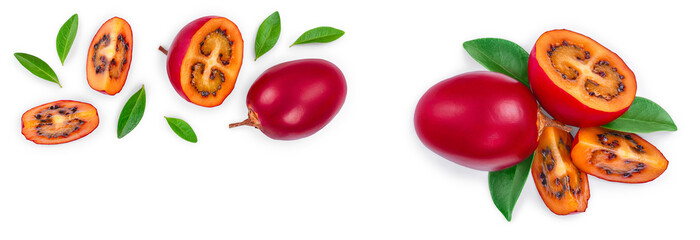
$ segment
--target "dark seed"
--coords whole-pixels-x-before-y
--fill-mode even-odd
[[[585,59],[590,59],[590,52],[589,51],[585,51]]]
[[[547,171],[552,171],[552,170],[554,166],[554,164],[548,164],[546,165]]]
[[[562,183],[561,182],[559,178],[556,178],[554,182],[555,184],[556,185],[558,186]]]
[[[622,176],[628,178],[626,177],[631,177],[632,175],[632,174],[628,172],[623,174],[622,175]]]
[[[607,170],[606,168],[605,172],[606,170],[606,174],[609,174],[607,175],[612,174],[612,171],[611,170]]]
[[[559,191],[561,192],[557,192],[555,196],[559,199],[561,199],[563,196],[563,192]]]
[[[539,177],[542,179],[544,179],[546,177],[544,173],[540,173]]]
[[[65,114],[66,113],[65,110],[59,110],[59,112],[58,110],[59,114]]]
[[[567,41],[563,41],[562,44],[564,46],[568,46],[569,45]]]
[[[40,116],[42,115],[39,114],[35,115],[36,120],[37,119],[40,119],[42,117]]]

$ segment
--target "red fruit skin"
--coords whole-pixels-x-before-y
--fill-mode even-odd
[[[247,104],[249,109],[256,114],[261,126],[260,130],[270,138],[280,140],[293,140],[303,138],[312,135],[328,124],[339,111],[345,100],[347,92],[347,87],[345,79],[341,71],[333,63],[320,59],[302,59],[279,64],[270,68],[261,74],[251,87],[247,96]]]
[[[607,112],[594,109],[587,106],[582,103],[562,89],[555,85],[542,68],[538,62],[536,55],[536,47],[533,47],[528,62],[528,76],[531,89],[538,101],[542,106],[553,118],[566,124],[581,127],[586,127],[601,126],[614,120],[626,112],[629,106],[616,112]]]
[[[442,157],[464,166],[483,171],[497,171],[513,166],[531,155],[537,146],[538,131],[537,126],[537,115],[538,107],[534,97],[526,86],[504,74],[482,71],[462,74],[442,81],[432,87],[422,96],[417,105],[414,117],[415,129],[420,140],[430,149]]]
[[[182,89],[180,77],[180,73],[182,62],[186,54],[193,36],[205,23],[214,18],[220,18],[217,16],[206,16],[192,21],[181,29],[176,36],[168,52],[167,59],[167,65],[166,67],[168,76],[170,81],[177,93],[187,101],[192,102],[186,95]]]

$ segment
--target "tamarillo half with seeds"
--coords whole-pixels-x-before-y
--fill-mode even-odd
[[[91,41],[88,53],[86,71],[88,84],[95,90],[110,95],[114,95],[120,92],[125,84],[132,60],[133,44],[133,39],[131,27],[124,19],[118,17],[114,17],[103,24],[97,32]]]
[[[317,132],[330,122],[340,110],[345,100],[347,92],[347,87],[344,75],[338,67],[329,61],[318,59],[303,59],[278,64],[264,71],[253,83],[247,95],[248,119],[238,123],[229,124],[230,128],[245,125],[256,127],[270,138],[280,140],[293,140],[307,137]]]
[[[82,102],[66,100],[61,100],[44,104],[33,108],[24,113],[21,118],[22,124],[22,133],[26,139],[35,143],[48,145],[59,144],[73,141],[83,137],[94,131],[99,124],[99,118],[97,110],[93,105]]]
[[[622,115],[631,106],[636,94],[636,80],[634,74],[619,56],[592,39],[580,34],[568,30],[560,29],[546,32],[540,36],[530,54],[528,65],[528,76],[530,85],[534,94],[544,110],[557,120],[569,125],[580,127],[587,127],[600,126],[612,121]]]
[[[158,48],[167,55],[167,72],[171,83],[176,92],[184,99],[197,105],[205,107],[214,107],[220,105],[233,90],[242,64],[243,54],[243,42],[241,34],[237,26],[227,18],[214,16],[208,16],[194,20],[182,28],[176,36],[168,51],[162,47]]]

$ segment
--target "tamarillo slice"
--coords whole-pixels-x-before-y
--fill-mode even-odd
[[[118,17],[114,17],[103,24],[97,32],[92,40],[88,51],[86,71],[88,84],[95,90],[110,95],[114,95],[120,92],[126,81],[132,59],[133,41],[132,31],[130,25],[123,19]]]
[[[33,108],[25,112],[21,117],[22,125],[22,133],[26,139],[35,143],[48,145],[59,144],[73,141],[83,137],[94,131],[99,124],[99,119],[97,110],[93,105],[82,102],[67,100],[61,100],[44,104]]]
[[[581,170],[602,179],[616,182],[633,183],[642,183],[654,180],[658,177],[667,169],[668,161],[660,151],[654,146],[642,138],[635,134],[616,131],[598,127],[592,127],[590,128],[583,128],[579,130],[574,141],[572,152],[573,163]]]
[[[573,164],[570,153],[573,139],[570,133],[556,127],[545,127],[540,138],[537,149],[535,151],[531,169],[534,182],[538,191],[546,206],[554,213],[560,215],[564,215],[576,212],[585,212],[590,194],[588,179],[586,173],[581,171]]]

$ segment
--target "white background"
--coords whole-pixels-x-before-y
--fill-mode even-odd
[[[175,2],[121,1],[46,2],[20,1],[4,2],[0,14],[0,66],[2,74],[0,128],[0,240],[33,239],[433,239],[535,238],[552,237],[570,239],[652,238],[690,236],[698,225],[698,136],[698,68],[700,52],[697,8],[684,1],[664,1],[654,4],[607,1],[423,1],[416,3],[397,1],[206,1]],[[488,36],[512,40],[529,51],[541,32],[564,27],[588,35],[620,55],[637,75],[638,95],[652,99],[669,111],[680,131],[641,135],[658,147],[670,161],[668,170],[654,182],[635,185],[608,182],[590,177],[591,195],[587,212],[561,217],[550,212],[539,197],[530,176],[509,223],[490,201],[486,173],[461,167],[434,154],[420,143],[413,129],[413,110],[422,93],[438,81],[460,73],[484,69],[461,48],[464,41]],[[326,59],[341,67],[348,81],[348,96],[342,110],[328,126],[310,138],[294,141],[273,141],[254,128],[227,129],[227,124],[246,118],[245,95],[253,81],[264,70],[283,61],[312,57]],[[157,49],[160,44],[167,48],[182,25],[204,15],[224,15],[240,26],[245,44],[245,59],[235,90],[219,108],[205,108],[186,102],[172,89],[165,72],[165,57]],[[104,95],[89,88],[84,73],[89,42],[99,27],[112,16],[120,16],[130,23],[134,32],[133,62],[125,88],[115,96]],[[100,125],[93,133],[78,141],[56,146],[40,146],[26,140],[20,132],[20,115],[35,106],[62,98],[90,102],[99,109]],[[145,83],[148,107],[139,126],[123,139],[116,139],[117,117],[127,99]],[[276,9],[281,13],[282,31],[278,46],[254,62],[254,40],[259,23]],[[33,76],[14,59],[13,52],[26,52],[44,59],[56,72],[64,88]],[[78,35],[63,67],[55,51],[55,38],[60,26],[75,12],[80,16]],[[288,47],[302,32],[318,26],[331,26],[347,31],[337,42]],[[184,118],[196,131],[200,141],[194,145],[181,139],[171,131],[162,116]]]

